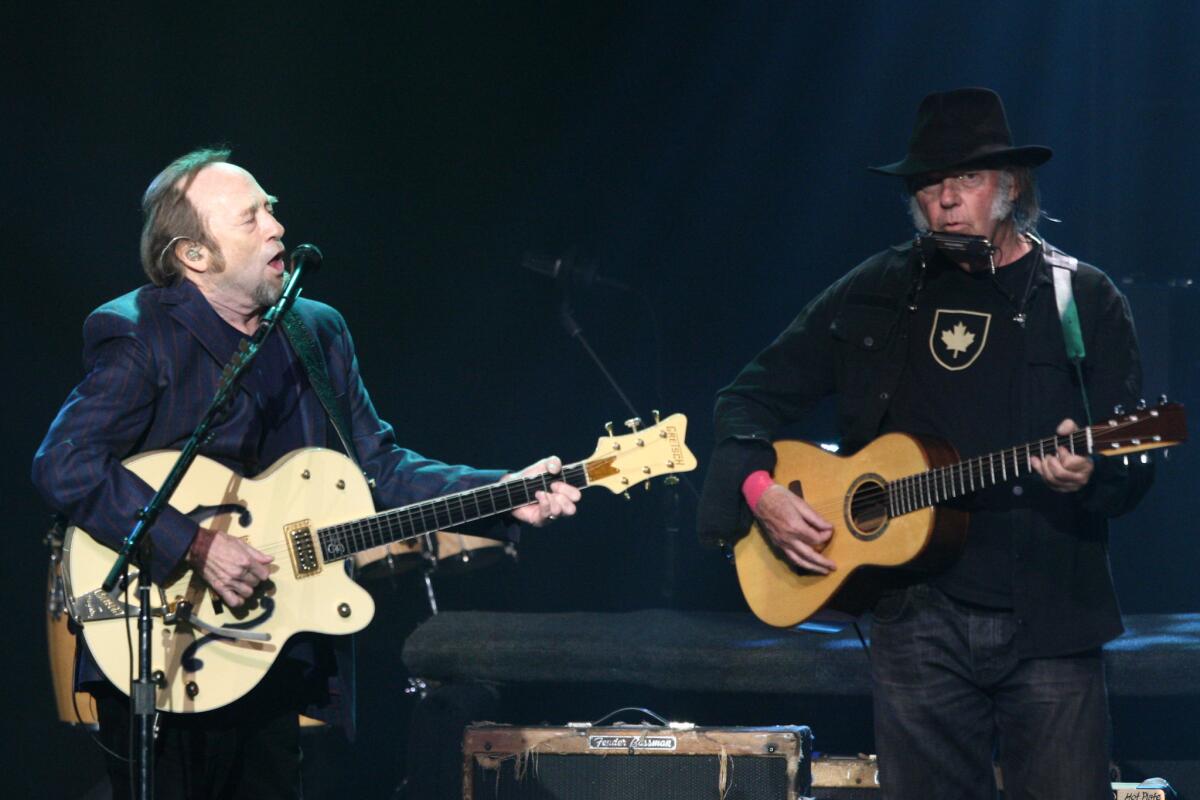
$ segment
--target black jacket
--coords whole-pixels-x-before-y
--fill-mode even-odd
[[[905,366],[912,302],[920,303],[918,257],[910,243],[871,256],[822,293],[716,397],[715,446],[701,500],[698,526],[701,539],[708,543],[730,542],[747,532],[751,517],[739,491],[744,478],[754,470],[774,468],[774,452],[769,445],[781,428],[799,420],[823,397],[835,395],[842,452],[855,452],[876,437]],[[1018,648],[1023,656],[1047,656],[1076,652],[1100,645],[1123,631],[1107,556],[1107,520],[1133,508],[1151,484],[1153,468],[1102,457],[1088,486],[1074,494],[1059,494],[1036,482],[1024,495],[1026,502],[1014,511],[1014,609],[1022,625]],[[1117,403],[1132,408],[1141,392],[1141,369],[1133,323],[1126,300],[1102,271],[1080,262],[1072,280],[1087,352],[1083,373],[1093,419],[1105,419]],[[1040,252],[1027,307],[1022,407],[1018,412],[1027,442],[1048,435],[1065,416],[1084,424],[1087,417],[1074,367],[1068,360],[1056,306],[1051,268]]]

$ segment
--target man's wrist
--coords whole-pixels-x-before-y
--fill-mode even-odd
[[[216,535],[216,531],[204,527],[200,527],[189,548],[185,557],[188,562],[194,565],[198,565],[203,564],[211,547]]]
[[[750,509],[754,511],[763,493],[775,483],[769,472],[765,470],[758,470],[753,472],[744,480],[741,488],[743,496]]]

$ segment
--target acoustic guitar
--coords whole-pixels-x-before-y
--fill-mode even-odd
[[[880,437],[852,456],[842,457],[802,441],[776,441],[775,481],[790,488],[833,525],[832,537],[822,553],[839,566],[833,573],[822,575],[799,569],[786,560],[757,524],[733,548],[740,587],[753,613],[769,625],[793,627],[825,608],[856,613],[865,609],[874,587],[890,578],[882,569],[901,567],[926,570],[941,568],[957,556],[966,530],[967,514],[952,508],[938,508],[938,504],[1032,473],[1030,458],[1056,454],[1058,448],[1095,456],[1122,456],[1183,443],[1187,435],[1183,405],[1164,402],[1104,421],[1066,436],[1055,436],[962,461],[947,442],[895,432]]]

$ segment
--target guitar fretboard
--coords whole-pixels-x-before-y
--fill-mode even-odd
[[[563,466],[561,474],[547,474],[518,478],[417,503],[356,520],[321,528],[317,532],[324,561],[328,562],[346,558],[364,550],[423,535],[499,514],[536,502],[536,491],[549,491],[550,483],[562,481],[581,489],[589,484],[586,464],[582,462]]]
[[[888,515],[894,517],[924,508],[1032,473],[1031,459],[1055,455],[1061,446],[1073,453],[1093,453],[1091,428],[1085,428],[1070,435],[1052,437],[984,455],[902,478],[887,483],[888,503]]]

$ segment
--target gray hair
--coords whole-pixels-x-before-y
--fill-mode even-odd
[[[142,198],[143,224],[140,245],[140,257],[144,272],[156,286],[172,285],[184,275],[185,267],[174,254],[174,242],[185,239],[197,242],[215,252],[220,250],[209,234],[204,221],[185,194],[195,177],[201,170],[213,163],[227,162],[232,151],[225,148],[203,148],[195,150],[176,159],[152,180]]]

